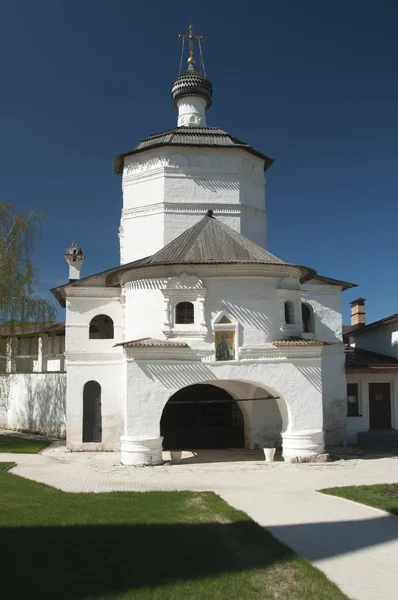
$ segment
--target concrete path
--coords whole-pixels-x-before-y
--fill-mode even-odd
[[[358,600],[396,600],[398,596],[398,520],[371,508],[317,493],[317,490],[327,487],[391,482],[398,481],[398,457],[357,457],[332,463],[288,465],[282,462],[265,463],[258,453],[242,450],[215,454],[209,451],[202,451],[195,457],[185,452],[181,464],[146,468],[135,468],[120,466],[118,453],[66,453],[63,446],[54,445],[37,455],[0,454],[0,461],[16,461],[12,473],[47,484],[68,492],[144,491],[155,490],[213,490],[230,504],[246,512],[256,521],[323,571],[351,598]],[[210,463],[216,457],[221,461]]]

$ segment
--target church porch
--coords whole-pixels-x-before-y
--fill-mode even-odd
[[[314,372],[318,371],[321,382],[321,358],[312,358],[309,372],[298,368],[294,360],[275,363],[259,361],[202,362],[192,360],[149,360],[148,353],[135,352],[134,360],[127,350],[127,371],[125,401],[125,434],[121,439],[121,463],[131,465],[162,464],[162,450],[196,451],[232,448],[260,450],[264,447],[281,448],[285,460],[289,462],[308,460],[325,453],[323,424],[324,418],[322,387],[313,385]]]

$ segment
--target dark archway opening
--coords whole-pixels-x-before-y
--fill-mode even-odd
[[[99,383],[95,381],[89,381],[84,385],[83,396],[83,442],[102,442],[102,422],[101,399],[101,387]]]
[[[186,450],[193,449],[244,448],[244,422],[242,413],[238,404],[230,394],[222,389],[210,384],[195,384],[178,391],[168,401],[163,411],[160,423],[164,449]]]

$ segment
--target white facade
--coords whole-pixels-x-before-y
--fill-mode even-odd
[[[207,384],[226,391],[243,416],[244,444],[248,449],[282,445],[285,461],[308,460],[324,455],[326,444],[345,444],[346,387],[342,335],[341,298],[342,282],[326,283],[314,277],[302,285],[303,268],[256,258],[260,251],[243,244],[242,257],[253,252],[254,260],[209,260],[145,266],[128,264],[152,255],[204,218],[207,213],[264,249],[267,230],[264,168],[273,162],[265,156],[219,131],[218,136],[206,146],[206,140],[183,145],[164,142],[122,156],[123,207],[119,232],[121,267],[57,288],[54,295],[66,306],[66,315],[67,445],[70,450],[121,450],[123,464],[159,464],[162,459],[162,417],[172,395],[192,385]],[[211,100],[210,82],[204,82],[205,94],[182,95],[181,77],[175,85],[179,127],[194,126],[205,127],[205,108]],[[220,360],[216,347],[216,336],[228,331],[233,345],[227,360]],[[190,318],[179,323],[176,306],[189,302]],[[190,69],[190,77],[195,79],[195,90],[200,89],[204,79]],[[307,306],[308,323],[302,321],[302,304]],[[209,128],[209,139],[216,134]]]
[[[67,317],[68,445],[70,449],[118,449],[122,437],[122,461],[127,464],[153,463],[161,461],[160,423],[163,409],[172,395],[180,389],[196,383],[210,383],[227,391],[238,401],[244,417],[246,446],[251,448],[282,443],[285,459],[304,458],[324,452],[324,437],[328,443],[343,443],[345,438],[345,395],[344,354],[342,342],[336,338],[338,327],[336,312],[338,294],[327,286],[315,286],[316,291],[301,291],[296,267],[273,269],[256,266],[186,266],[183,271],[178,267],[125,271],[121,288],[67,287]],[[102,442],[94,444],[82,442],[83,386],[92,379],[101,385],[102,415]],[[283,338],[282,330],[296,336],[302,331],[301,304],[303,295],[307,303],[318,306],[318,313],[314,313],[314,332],[305,334],[309,339],[321,331],[332,345],[277,347],[271,342]],[[219,314],[227,315],[232,327],[236,327],[237,360],[221,363],[215,360],[214,332]],[[108,314],[114,322],[114,339],[89,340],[89,324],[97,314]],[[121,348],[117,343],[148,337],[185,343],[188,347]],[[191,325],[175,325],[173,318],[176,302],[193,301],[195,308],[195,322]],[[284,304],[288,298],[294,303],[298,317],[296,323],[287,325],[284,320]],[[249,400],[270,395],[278,400]]]
[[[267,223],[264,194],[265,184],[263,160],[239,148],[210,148],[171,147],[153,149],[125,158],[122,180],[123,206],[120,229],[121,247],[121,265],[155,253],[202,218],[208,209],[213,210],[215,217],[264,248],[266,244]]]

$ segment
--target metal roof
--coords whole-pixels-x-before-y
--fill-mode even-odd
[[[357,284],[349,282],[342,280],[332,278],[323,276],[322,276],[318,274],[314,278],[315,281],[320,281],[327,284],[341,286],[343,291],[355,287],[357,287]]]
[[[346,347],[346,372],[371,371],[376,371],[380,372],[387,371],[398,371],[398,359],[385,355],[354,347]]]
[[[256,150],[245,142],[218,128],[206,126],[181,126],[162,132],[154,134],[140,141],[136,147],[130,151],[116,156],[113,164],[115,173],[121,175],[123,172],[124,162],[124,158],[141,152],[150,149],[162,146],[183,146],[206,147],[219,147],[240,148],[264,160],[264,170],[266,170],[274,163],[273,159]]]

